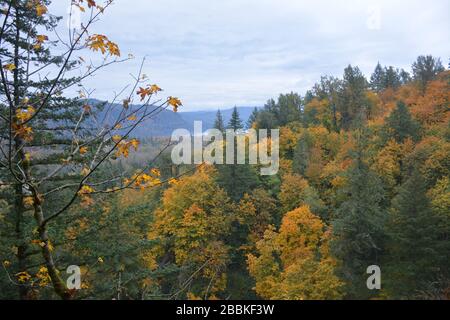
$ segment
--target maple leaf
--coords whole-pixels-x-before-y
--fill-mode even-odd
[[[153,95],[153,93],[156,93],[163,90],[158,86],[159,85],[154,84],[150,86],[150,91]]]
[[[146,97],[147,96],[151,94],[150,90],[147,88],[140,87],[138,91],[137,92],[138,96],[139,94],[141,98],[141,101],[145,99]]]
[[[181,102],[178,98],[170,96],[167,101],[167,103],[173,107],[173,111],[176,112],[178,111],[178,107],[181,106],[182,106],[182,104]]]
[[[80,147],[79,152],[82,156],[83,155],[87,153],[88,152],[88,148],[84,146],[82,147]]]

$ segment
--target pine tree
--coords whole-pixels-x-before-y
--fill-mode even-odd
[[[419,124],[412,117],[405,103],[399,100],[396,107],[389,116],[386,120],[386,122],[383,135],[386,142],[390,139],[393,139],[399,143],[403,143],[406,139],[410,138],[416,141],[419,137]]]
[[[423,93],[425,92],[427,84],[436,77],[437,74],[445,70],[440,59],[441,58],[436,58],[430,55],[425,56],[419,56],[412,66],[413,75],[413,79],[419,84],[419,86]]]
[[[337,108],[341,115],[341,127],[346,130],[350,129],[352,125],[357,124],[354,120],[361,120],[368,113],[367,106],[366,90],[368,85],[367,80],[358,67],[352,67],[350,64],[344,71],[343,84],[339,94],[339,99],[338,108]]]
[[[222,132],[226,131],[225,130],[225,127],[222,115],[220,110],[218,110],[216,116],[216,118],[214,124],[214,128],[220,130]]]
[[[246,129],[249,129],[253,128],[254,124],[255,126],[258,118],[258,109],[255,107],[252,112],[246,124]]]
[[[386,270],[385,274],[387,290],[392,298],[398,299],[407,298],[417,298],[428,290],[434,282],[440,279],[440,275],[444,275],[448,267],[448,253],[449,247],[446,239],[441,237],[441,220],[431,209],[429,200],[426,195],[427,191],[424,179],[416,168],[409,178],[401,187],[398,194],[392,201],[391,216],[388,229],[389,237],[388,254],[385,258]]]
[[[347,284],[347,297],[352,298],[365,299],[374,294],[366,286],[366,269],[371,265],[379,265],[384,246],[385,230],[384,230],[386,215],[382,205],[384,194],[381,181],[368,167],[362,159],[362,151],[358,150],[353,164],[347,173],[348,182],[341,192],[348,198],[341,204],[336,213],[336,217],[332,223],[333,227],[334,239],[332,243],[332,250],[341,263],[340,274]]]
[[[259,185],[259,179],[255,168],[248,164],[237,164],[237,140],[235,137],[234,144],[234,160],[233,164],[226,164],[217,166],[219,173],[217,180],[220,186],[226,190],[231,199],[235,201],[239,201],[246,191],[256,187]],[[243,128],[242,121],[240,118],[236,107],[235,106],[231,118],[226,129],[231,129],[238,133]],[[227,149],[230,146],[226,146]]]
[[[370,85],[373,91],[380,92],[385,89],[384,85],[385,79],[386,76],[385,71],[379,62],[378,63],[372,75],[371,76]]]
[[[235,131],[237,131],[244,128],[243,127],[242,121],[240,118],[239,113],[236,106],[235,106],[233,110],[231,118],[227,126],[227,129],[231,129]]]
[[[293,162],[293,169],[294,173],[298,173],[304,177],[309,164],[310,151],[312,147],[313,142],[311,137],[308,131],[304,131],[304,132],[298,140],[294,151]]]
[[[400,76],[398,70],[396,70],[391,66],[387,68],[385,68],[385,76],[384,83],[383,85],[384,89],[390,88],[392,89],[396,89],[401,85],[401,81]]]

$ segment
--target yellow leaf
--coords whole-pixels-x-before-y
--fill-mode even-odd
[[[87,153],[88,152],[88,148],[84,146],[82,147],[80,147],[79,152],[82,156],[83,155]]]
[[[36,12],[38,16],[41,16],[45,14],[46,12],[47,14],[47,7],[41,3],[36,6]]]
[[[176,112],[178,111],[178,107],[183,105],[182,104],[181,102],[178,98],[170,96],[167,101],[168,104],[173,107],[173,111]]]
[[[11,63],[4,65],[3,67],[5,70],[12,71],[16,69],[16,68],[15,64]]]
[[[33,197],[25,197],[23,200],[23,202],[24,206],[29,207],[33,206],[34,205],[34,201]]]
[[[139,140],[135,139],[132,139],[130,142],[134,149],[137,151],[138,148],[140,143]]]

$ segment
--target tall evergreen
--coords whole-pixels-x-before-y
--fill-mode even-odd
[[[298,140],[297,144],[294,151],[292,168],[294,172],[304,176],[309,164],[309,160],[310,150],[312,146],[312,139],[308,131],[304,131],[302,135]]]
[[[387,291],[392,298],[417,298],[433,287],[433,283],[439,280],[441,275],[448,270],[448,255],[449,249],[448,240],[440,237],[439,226],[439,217],[432,212],[427,195],[427,190],[425,181],[417,168],[401,187],[397,196],[393,199],[388,230],[389,237],[388,248],[389,255],[385,257],[386,271],[384,272]]]
[[[422,91],[425,92],[426,86],[428,82],[434,79],[437,74],[445,70],[440,59],[441,58],[436,58],[430,55],[425,56],[419,56],[412,66],[413,75],[413,79],[417,82]]]
[[[386,120],[386,122],[383,135],[384,135],[384,140],[395,139],[398,143],[402,143],[405,139],[410,138],[416,141],[419,137],[419,126],[418,122],[413,119],[405,103],[399,100],[396,107],[389,116]]]
[[[398,70],[394,69],[394,67],[390,66],[387,68],[385,68],[384,88],[387,89],[387,88],[396,89],[401,85],[401,79]]]
[[[246,124],[246,129],[248,129],[252,128],[257,121],[258,117],[258,109],[255,107],[252,112]]]
[[[44,193],[60,185],[68,184],[68,180],[73,179],[73,173],[68,170],[62,171],[59,175],[45,179],[53,165],[58,165],[71,154],[72,131],[79,127],[80,136],[88,135],[91,127],[85,121],[89,116],[80,119],[83,102],[78,99],[67,98],[59,94],[50,94],[61,88],[69,88],[80,80],[76,77],[69,77],[70,71],[77,67],[79,62],[74,59],[63,60],[59,52],[51,52],[50,47],[43,43],[47,38],[40,33],[54,31],[61,19],[52,15],[41,15],[33,4],[28,1],[10,1],[0,0],[1,9],[9,8],[6,19],[1,39],[0,54],[1,63],[13,66],[12,77],[5,76],[5,80],[0,88],[2,99],[0,103],[0,114],[4,120],[11,114],[10,120],[17,122],[8,126],[7,121],[1,121],[0,132],[4,144],[8,136],[11,156],[9,169],[3,166],[0,167],[1,181],[10,187],[0,189],[0,197],[5,199],[11,207],[10,214],[6,217],[7,223],[11,222],[16,232],[10,234],[11,247],[17,248],[16,261],[12,267],[15,272],[31,272],[28,267],[37,263],[28,238],[34,223],[30,208],[24,205],[24,201],[32,194],[29,179],[34,184],[42,179],[42,184],[32,186]],[[47,267],[52,276],[53,285],[58,288],[64,287],[53,260],[50,252],[43,252],[47,258]],[[33,71],[41,68],[47,70],[64,70],[58,79],[50,72],[44,77],[33,76]],[[32,293],[30,286],[21,285],[17,287],[21,299],[28,299]],[[46,201],[40,205],[45,212],[60,204],[61,198],[56,201]],[[20,124],[14,115],[28,114],[25,126]],[[41,8],[50,5],[50,1],[45,0],[40,3]],[[36,153],[40,156],[30,160],[30,152]],[[46,238],[46,228],[40,228],[41,235]],[[73,162],[79,162],[80,158],[74,157]],[[62,288],[58,293],[65,295]],[[36,221],[41,218],[35,215]],[[83,144],[83,138],[78,143]],[[26,177],[21,179],[16,177]]]
[[[379,62],[378,63],[371,77],[370,83],[371,89],[377,92],[381,92],[384,88],[385,71]]]
[[[237,141],[235,138],[234,149],[234,164],[217,165],[219,173],[217,179],[218,184],[227,191],[228,194],[233,200],[238,201],[245,193],[259,185],[259,179],[255,168],[248,164],[237,164]],[[237,131],[243,129],[242,121],[235,106],[231,118],[226,129],[231,129]]]
[[[362,118],[366,114],[368,110],[366,110],[367,106],[366,90],[368,86],[367,80],[358,67],[352,67],[350,64],[344,71],[343,84],[339,96],[338,110],[341,114],[341,127],[347,130],[351,128],[355,120]]]
[[[362,152],[358,150],[352,166],[347,173],[347,182],[341,193],[347,198],[337,210],[335,219],[332,223],[333,227],[334,239],[332,246],[333,253],[341,262],[340,275],[347,285],[348,298],[354,298],[365,299],[371,297],[373,293],[366,286],[367,275],[366,270],[369,265],[380,265],[380,256],[383,251],[386,215],[383,206],[384,193],[380,179],[370,170],[362,158]]]
[[[223,132],[225,131],[225,127],[222,115],[220,110],[218,110],[216,114],[216,118],[214,124],[214,128],[219,130]]]
[[[235,106],[233,110],[231,118],[227,126],[227,129],[232,129],[236,131],[242,129],[243,129],[243,124],[236,106]]]

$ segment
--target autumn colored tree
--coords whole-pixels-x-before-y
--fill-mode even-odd
[[[175,182],[164,193],[161,207],[154,212],[154,220],[149,227],[148,239],[155,242],[155,246],[145,254],[148,268],[154,270],[172,265],[178,267],[174,276],[158,280],[164,294],[173,297],[198,298],[205,299],[221,296],[226,287],[226,276],[227,266],[230,261],[230,249],[228,237],[230,230],[231,222],[235,219],[233,206],[224,190],[215,183],[216,170],[211,167],[204,167],[191,176],[186,176]],[[179,280],[178,284],[174,289],[168,280],[174,278]]]
[[[280,190],[279,198],[284,212],[288,212],[305,205],[309,206],[313,212],[317,212],[317,215],[322,218],[326,217],[326,208],[318,193],[314,188],[310,186],[307,180],[298,175],[285,175],[282,179],[282,184]]]
[[[281,226],[278,232],[271,228],[267,229],[262,240],[257,243],[257,255],[248,255],[248,267],[256,282],[255,289],[258,295],[265,299],[288,299],[293,300],[316,299],[338,299],[342,297],[340,291],[342,284],[334,273],[337,262],[332,258],[329,252],[329,245],[330,233],[320,219],[312,213],[306,205],[289,212],[283,218]]]

